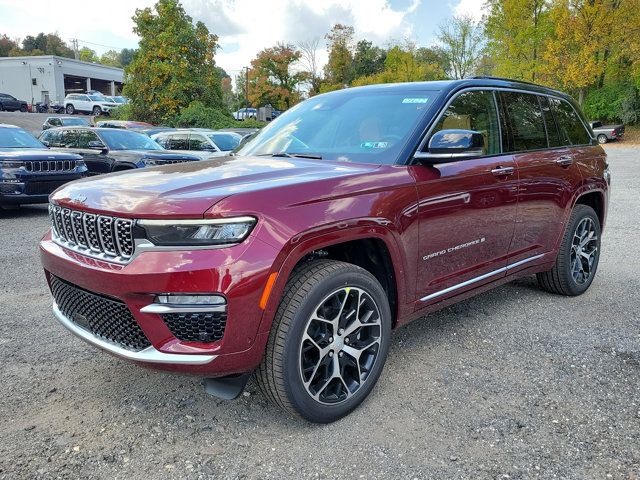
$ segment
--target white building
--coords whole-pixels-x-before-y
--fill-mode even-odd
[[[83,93],[89,90],[97,90],[106,95],[119,95],[124,81],[124,73],[123,69],[56,56],[48,55],[46,56],[0,57],[0,93],[6,93],[32,104],[39,102],[61,102],[68,93]]]

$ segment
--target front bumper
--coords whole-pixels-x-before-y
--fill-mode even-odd
[[[22,173],[10,178],[4,178],[0,173],[0,204],[9,204],[13,205],[26,204],[47,203],[49,195],[59,187],[69,182],[83,178],[85,175],[85,169],[77,172],[72,172],[65,174],[26,174]]]
[[[210,376],[223,376],[250,372],[261,362],[268,335],[257,335],[263,312],[258,305],[277,251],[252,236],[236,247],[182,251],[143,251],[124,266],[88,257],[60,246],[47,233],[40,245],[41,258],[50,287],[54,276],[87,292],[124,303],[151,346],[136,350],[115,343],[96,334],[63,313],[54,302],[53,311],[59,322],[78,337],[118,357],[158,369]],[[157,294],[220,294],[227,299],[227,320],[222,338],[211,342],[179,340],[169,326],[154,300]]]

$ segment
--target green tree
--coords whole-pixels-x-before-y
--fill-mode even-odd
[[[355,78],[360,77],[373,75],[382,72],[385,67],[385,60],[388,53],[383,49],[374,45],[371,41],[365,40],[361,40],[356,44],[353,62],[353,69]]]
[[[336,23],[329,33],[324,37],[327,41],[328,55],[328,61],[325,67],[325,81],[329,84],[337,86],[350,84],[354,77],[353,66],[353,45],[354,27]]]
[[[251,63],[251,68],[249,72],[249,100],[251,104],[259,106],[269,104],[280,109],[287,109],[301,99],[297,87],[308,78],[306,72],[295,72],[292,67],[301,58],[301,53],[293,45],[280,43],[273,47],[262,50]]]
[[[119,52],[115,50],[109,50],[102,55],[99,59],[99,63],[105,65],[116,67],[121,67]]]
[[[494,74],[500,76],[533,82],[538,81],[544,64],[543,53],[545,39],[549,37],[553,28],[549,14],[549,0],[487,0],[488,14],[485,20],[484,29],[487,40],[487,51],[495,67]]]
[[[482,54],[484,38],[481,25],[472,18],[468,16],[458,16],[451,19],[439,27],[438,40],[448,68],[447,74],[454,79],[461,79],[473,74],[480,58]]]
[[[133,49],[124,48],[119,52],[118,57],[118,62],[122,68],[124,68],[128,66],[132,61],[137,50]]]
[[[397,45],[388,50],[384,63],[384,70],[379,73],[367,76],[359,77],[352,82],[354,86],[382,83],[410,82],[430,80],[434,80],[443,78],[443,73],[440,66],[435,63],[424,63],[419,60],[417,55],[417,51],[414,45],[409,44],[404,47]]]
[[[13,40],[3,33],[0,37],[0,57],[7,57],[12,50],[18,48],[17,42]]]
[[[74,57],[74,53],[56,33],[50,33],[48,34],[40,33],[34,37],[30,35],[26,36],[22,42],[22,51],[18,52],[14,52],[14,55],[54,55],[72,58]]]
[[[140,37],[139,48],[132,61],[125,69],[126,81],[123,94],[131,99],[131,111],[136,119],[156,123],[166,122],[196,100],[211,108],[222,108],[222,95],[220,81],[214,58],[218,45],[216,35],[211,34],[202,22],[194,24],[177,0],[159,0],[153,8],[137,9],[134,18],[134,32]]]
[[[82,47],[79,51],[79,60],[87,62],[98,63],[99,59],[95,51],[87,47]]]

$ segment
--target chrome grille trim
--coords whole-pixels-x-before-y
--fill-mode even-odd
[[[24,164],[26,170],[30,172],[50,172],[73,171],[77,166],[77,160],[42,160],[40,161],[25,161]]]
[[[87,256],[114,263],[125,264],[129,262],[134,254],[136,244],[133,237],[134,220],[130,219],[99,215],[61,207],[56,205],[49,205],[49,211],[52,227],[52,239],[58,244],[64,247]]]

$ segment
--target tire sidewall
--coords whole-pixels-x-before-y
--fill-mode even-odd
[[[584,205],[577,206],[577,214],[573,216],[567,230],[567,237],[563,248],[567,249],[566,254],[567,260],[563,266],[564,271],[563,273],[567,279],[567,286],[572,295],[579,295],[585,292],[589,287],[593,281],[597,272],[601,250],[601,226],[597,215],[593,209]],[[571,267],[571,258],[572,240],[576,229],[580,222],[586,218],[591,218],[595,225],[597,230],[597,247],[596,256],[592,268],[592,272],[588,280],[583,284],[576,283],[573,277]]]
[[[291,327],[287,333],[284,351],[284,375],[286,395],[297,411],[304,417],[314,422],[321,423],[326,423],[334,421],[346,415],[358,406],[368,395],[375,385],[383,369],[390,343],[391,327],[391,314],[386,295],[379,283],[368,272],[348,270],[326,278],[315,285],[305,301],[295,313]],[[365,382],[350,399],[337,405],[328,405],[319,403],[309,396],[302,382],[299,369],[300,349],[303,334],[309,319],[315,309],[326,296],[339,289],[347,286],[360,288],[368,293],[378,306],[382,322],[380,349],[373,368]]]
[[[71,104],[66,106],[65,110],[67,114],[72,115],[75,113],[75,108]]]
[[[597,136],[598,143],[601,144],[606,144],[608,140],[606,136],[606,135],[601,134]]]
[[[100,116],[102,113],[102,111],[100,107],[97,106],[93,108],[92,112],[94,116]]]

